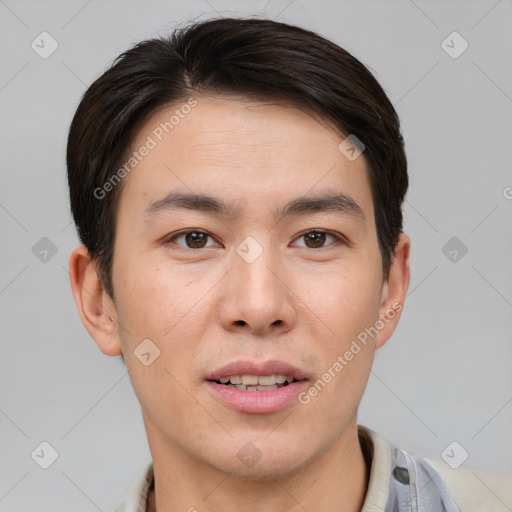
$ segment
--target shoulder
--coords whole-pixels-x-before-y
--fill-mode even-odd
[[[512,475],[501,473],[480,470],[463,468],[453,469],[442,460],[426,458],[425,461],[437,471],[448,488],[461,512],[510,512],[512,508]]]
[[[374,431],[359,425],[358,434],[365,459],[371,460],[368,489],[362,512],[407,512],[413,510],[420,512],[512,512],[512,475],[467,468],[452,469],[444,460],[413,455],[391,444]]]

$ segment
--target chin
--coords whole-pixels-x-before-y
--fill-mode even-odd
[[[314,453],[306,454],[297,450],[298,443],[294,443],[288,440],[285,446],[282,442],[272,445],[268,440],[237,442],[225,447],[225,452],[216,454],[210,453],[213,459],[204,461],[218,471],[228,474],[235,478],[243,480],[268,481],[290,477],[300,471],[314,457]],[[240,448],[233,451],[233,444]]]

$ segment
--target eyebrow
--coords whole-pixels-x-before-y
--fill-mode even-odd
[[[241,208],[233,203],[229,203],[222,199],[199,193],[172,191],[162,198],[150,204],[144,211],[145,222],[160,214],[181,209],[187,209],[199,211],[209,214],[218,215],[228,218],[235,218],[240,216]],[[320,212],[333,212],[353,217],[364,222],[365,216],[361,207],[349,196],[340,192],[329,192],[319,195],[305,196],[296,198],[272,211],[274,218]]]

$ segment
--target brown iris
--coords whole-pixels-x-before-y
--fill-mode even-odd
[[[306,241],[306,244],[309,248],[308,241],[312,242],[313,246],[311,247],[316,248],[321,247],[325,242],[326,233],[323,232],[313,231],[305,235],[303,235]]]
[[[187,245],[193,248],[201,248],[205,246],[207,240],[209,235],[199,232],[190,232],[185,234],[185,238]]]

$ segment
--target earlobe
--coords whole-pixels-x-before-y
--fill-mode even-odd
[[[401,233],[394,254],[393,259],[388,277],[386,281],[383,285],[379,315],[382,327],[377,335],[375,348],[381,348],[391,336],[397,326],[403,307],[410,280],[410,239],[405,233]]]
[[[117,356],[122,354],[122,347],[120,342],[115,308],[108,294],[104,291],[86,247],[82,245],[73,250],[69,259],[70,282],[77,309],[83,324],[102,352],[108,355]]]

